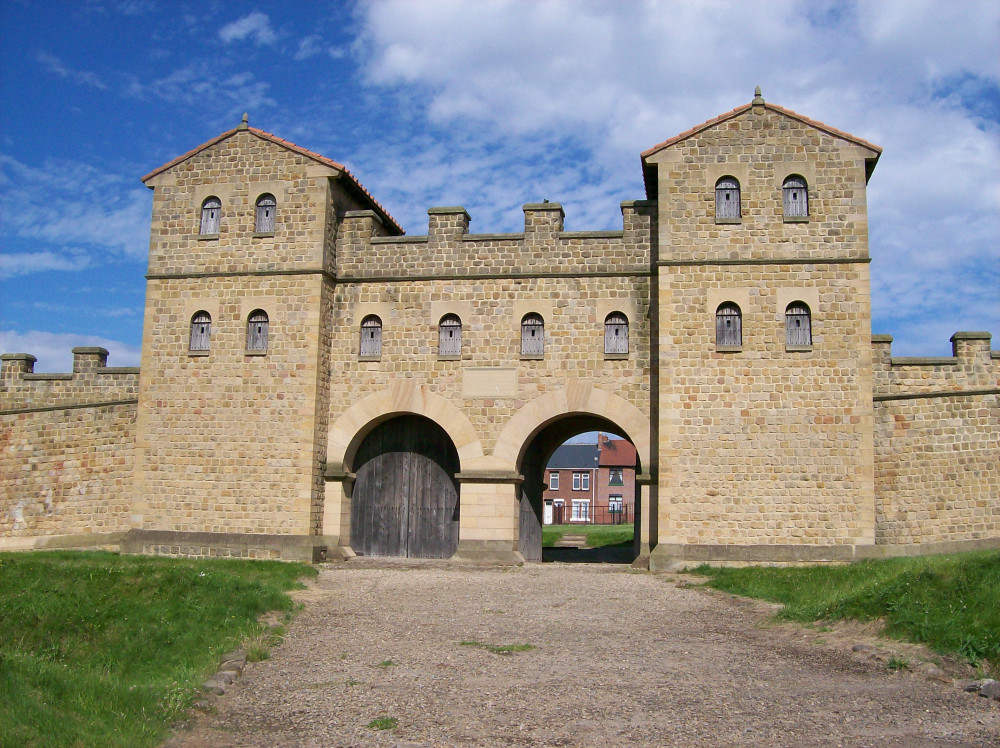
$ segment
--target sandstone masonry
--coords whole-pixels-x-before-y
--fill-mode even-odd
[[[471,216],[460,206],[429,209],[427,235],[409,237],[343,166],[244,123],[144,177],[154,194],[141,379],[137,370],[108,369],[102,349],[77,349],[73,375],[36,375],[27,353],[3,356],[0,547],[117,546],[128,552],[306,559],[346,558],[385,539],[462,560],[515,563],[540,557],[543,467],[552,448],[581,429],[621,433],[637,448],[636,563],[661,568],[702,560],[727,563],[822,561],[1000,545],[1000,358],[986,333],[955,333],[953,358],[892,359],[889,338],[871,336],[866,185],[881,151],[877,146],[756,98],[751,102],[642,153],[646,197],[621,203],[621,230],[566,232],[561,205],[525,204],[523,233],[471,234]],[[628,338],[622,349],[607,342],[615,329]]]

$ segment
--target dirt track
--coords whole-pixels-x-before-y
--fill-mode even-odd
[[[624,566],[536,564],[514,569],[465,569],[387,564],[377,568],[352,563],[322,567],[318,583],[300,597],[306,605],[269,661],[252,664],[214,708],[168,742],[168,746],[657,746],[887,746],[1000,745],[1000,705],[908,672],[890,672],[882,662],[851,652],[852,638],[769,624],[767,607],[677,585],[677,577],[636,572]],[[464,641],[487,645],[530,644],[536,648],[502,655]],[[398,727],[379,731],[366,726],[383,715],[398,719]]]

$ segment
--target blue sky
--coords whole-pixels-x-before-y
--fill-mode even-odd
[[[427,207],[462,204],[472,214],[472,232],[521,230],[521,204],[547,199],[564,204],[567,230],[620,228],[619,201],[643,197],[639,153],[666,138],[750,100],[758,84],[766,99],[881,145],[885,150],[869,186],[874,332],[893,334],[895,355],[950,355],[949,335],[958,330],[1000,330],[1000,3],[967,1],[787,2],[460,2],[387,0],[367,3],[0,0],[0,349],[37,355],[36,371],[69,371],[74,345],[103,345],[111,351],[110,365],[138,365],[151,199],[139,177],[235,125],[246,110],[252,124],[345,164],[411,234],[426,233]]]

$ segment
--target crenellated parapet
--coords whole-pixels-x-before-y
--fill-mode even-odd
[[[78,347],[73,349],[74,359],[72,373],[34,373],[36,357],[26,353],[3,353],[0,369],[0,414],[5,414],[115,404],[134,404],[138,398],[139,367],[107,367],[108,350],[100,347]]]
[[[892,337],[887,335],[872,335],[873,393],[876,401],[916,397],[928,397],[936,394],[1000,392],[1000,351],[990,350],[990,332],[956,332],[951,338],[953,355],[949,357],[893,357],[891,351]]]
[[[560,275],[648,274],[651,263],[651,237],[655,226],[656,202],[635,200],[622,202],[623,229],[611,231],[564,231],[565,212],[560,204],[544,202],[523,205],[524,231],[519,233],[469,234],[471,218],[462,206],[432,208],[428,210],[428,234],[413,236],[389,236],[374,211],[353,211],[345,214],[338,236],[337,275],[343,280],[467,277],[514,277],[545,274]]]

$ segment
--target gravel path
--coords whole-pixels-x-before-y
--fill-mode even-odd
[[[306,605],[269,661],[249,665],[241,680],[206,713],[166,743],[171,748],[242,746],[903,746],[1000,745],[1000,705],[948,685],[927,681],[915,673],[889,671],[884,664],[851,651],[850,642],[825,643],[818,632],[767,624],[768,607],[678,585],[678,578],[605,565],[534,564],[512,569],[445,568],[439,565],[351,564],[323,566],[317,584],[301,596]],[[534,649],[498,655],[487,646],[530,644]],[[395,717],[399,725],[380,731],[366,726],[378,717]]]

